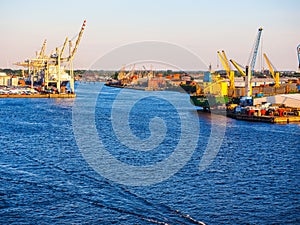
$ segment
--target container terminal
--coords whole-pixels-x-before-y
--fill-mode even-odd
[[[288,95],[300,92],[300,81],[299,77],[285,77],[283,72],[278,72],[265,52],[261,55],[269,69],[259,72],[254,70],[258,53],[263,28],[260,27],[253,45],[247,65],[243,67],[233,59],[228,59],[224,50],[217,51],[218,58],[224,69],[221,71],[213,71],[210,66],[208,71],[203,72],[201,81],[195,76],[185,73],[181,73],[167,74],[163,72],[156,73],[152,68],[148,71],[143,65],[143,70],[137,70],[135,65],[131,65],[131,69],[126,70],[124,65],[118,74],[112,79],[107,81],[106,85],[115,87],[126,88],[130,88],[142,90],[177,90],[182,89],[189,93],[191,101],[195,106],[199,106],[202,110],[207,112],[226,111],[226,114],[232,118],[253,121],[276,123],[300,122],[300,108],[299,95]],[[276,97],[277,101],[271,103],[270,98],[265,98],[268,96],[282,96],[286,95],[283,101],[279,102],[280,97]],[[300,45],[298,45],[297,50],[299,65],[299,74],[300,72]],[[292,106],[287,104],[287,99],[295,102]],[[232,69],[231,65],[236,69]]]
[[[74,89],[74,76],[73,61],[83,34],[86,24],[86,20],[84,20],[79,33],[72,39],[76,39],[74,47],[73,45],[73,41],[66,37],[62,46],[58,47],[51,51],[50,55],[46,54],[47,39],[44,41],[40,51],[36,52],[36,56],[33,58],[27,59],[21,62],[19,62],[13,64],[22,67],[22,77],[12,76],[13,77],[8,76],[4,73],[0,74],[0,93],[0,98],[74,98],[76,95]],[[68,53],[66,53],[67,46],[68,44]]]
[[[140,90],[155,91],[159,90],[184,91],[190,94],[191,101],[195,106],[199,106],[202,110],[207,112],[226,111],[227,115],[233,118],[254,121],[277,123],[300,122],[300,105],[298,99],[300,97],[294,94],[293,97],[285,97],[285,101],[277,101],[284,95],[300,92],[300,81],[299,77],[290,77],[284,76],[284,72],[279,72],[271,62],[266,53],[262,54],[268,69],[260,72],[254,70],[263,28],[259,28],[247,65],[243,67],[233,59],[228,59],[224,50],[217,51],[217,55],[224,70],[213,71],[211,65],[207,71],[204,71],[199,74],[195,74],[181,71],[176,73],[164,72],[156,72],[153,68],[147,69],[144,64],[141,69],[137,69],[135,64],[128,71],[124,65],[119,72],[117,72],[107,80],[106,85],[121,88],[130,88]],[[45,40],[40,51],[36,53],[36,57],[14,64],[23,67],[22,72],[22,77],[10,76],[0,73],[0,98],[72,98],[76,97],[74,90],[74,80],[73,60],[83,34],[86,22],[85,19],[81,28],[76,40],[74,48],[72,41],[66,38],[62,46],[54,49],[49,56],[45,54],[47,41]],[[300,45],[298,45],[297,50],[300,74]],[[275,102],[272,102],[268,96],[279,96]],[[286,104],[286,99],[296,102],[293,106]],[[69,49],[68,54],[64,53],[69,43]],[[237,70],[232,70],[232,66]]]

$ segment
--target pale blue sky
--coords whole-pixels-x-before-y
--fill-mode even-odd
[[[257,30],[261,25],[264,29],[262,35],[263,50],[267,54],[278,70],[296,70],[298,65],[296,52],[296,48],[300,41],[300,0],[251,0],[246,1],[228,0],[146,0],[76,1],[62,1],[54,0],[48,1],[18,0],[2,1],[0,3],[1,12],[0,17],[1,34],[0,39],[0,68],[13,67],[11,63],[35,56],[35,51],[40,49],[44,39],[48,41],[48,52],[63,43],[65,36],[72,37],[78,33],[84,19],[87,19],[87,26],[77,53],[75,61],[75,68],[89,68],[95,60],[116,47],[139,41],[152,40],[168,42],[182,46],[197,54],[207,66],[211,62],[214,68],[218,63],[216,51],[224,49],[229,57],[243,64],[247,63],[254,40],[257,34]],[[257,66],[261,65],[258,57]]]

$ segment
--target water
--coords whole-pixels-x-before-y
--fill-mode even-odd
[[[200,129],[198,143],[189,160],[175,175],[161,182],[143,186],[129,186],[116,183],[98,174],[86,161],[75,140],[72,121],[72,107],[74,107],[74,99],[0,99],[0,149],[1,153],[0,164],[0,224],[184,224],[197,224],[199,220],[209,224],[300,224],[299,182],[299,162],[300,126],[296,124],[278,125],[238,121],[227,118],[222,122],[222,117],[212,118],[209,114],[196,113],[187,108],[187,115],[196,115],[199,119]],[[117,140],[112,126],[111,107],[120,89],[104,87],[97,101],[95,112],[96,128],[105,148],[117,159],[129,165],[138,167],[146,165],[155,165],[171,155],[174,148],[180,142],[180,117],[172,105],[166,100],[150,97],[137,102],[130,112],[129,125],[133,134],[142,139],[147,139],[152,135],[149,126],[150,119],[158,116],[163,118],[166,130],[166,136],[160,144],[151,151],[138,151],[128,148]],[[225,135],[220,148],[211,164],[203,171],[199,171],[199,166],[214,126],[224,129]],[[90,90],[100,90],[100,84],[81,84]],[[139,96],[143,92],[130,90],[134,96]],[[177,95],[171,92],[165,94],[174,99]],[[78,92],[78,99],[82,98],[82,93]],[[192,133],[194,127],[189,127]]]

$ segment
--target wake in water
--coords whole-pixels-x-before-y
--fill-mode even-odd
[[[16,151],[12,152],[19,158],[25,158],[26,162],[30,161],[33,167],[35,167],[39,170],[55,171],[59,172],[57,176],[45,179],[44,177],[34,173],[26,171],[26,169],[19,169],[6,164],[0,166],[5,170],[1,170],[5,175],[0,177],[9,182],[14,182],[15,177],[22,178],[18,182],[23,183],[40,188],[43,187],[55,192],[62,193],[77,202],[82,202],[90,204],[90,205],[111,210],[127,215],[132,215],[139,219],[156,224],[190,224],[188,223],[204,225],[204,223],[193,218],[187,214],[185,214],[178,210],[173,209],[167,205],[161,204],[154,204],[148,200],[138,195],[119,185],[115,185],[105,180],[99,180],[87,174],[79,174],[65,169],[59,166],[33,157],[27,154],[28,155],[21,154]],[[104,201],[103,198],[109,197],[110,201]],[[5,202],[5,206],[10,207],[9,203]],[[55,180],[57,177],[61,177],[60,181]],[[83,186],[83,184],[89,184],[89,187]],[[123,196],[123,198],[118,198],[115,196]],[[118,203],[123,202],[123,204]]]

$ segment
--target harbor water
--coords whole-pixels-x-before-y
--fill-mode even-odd
[[[116,103],[117,96],[123,89],[111,88],[98,83],[80,83],[77,88],[77,99],[0,99],[0,215],[0,224],[200,224],[200,220],[206,224],[300,224],[300,175],[299,164],[300,128],[299,124],[290,124],[280,125],[239,121],[219,115],[212,115],[198,112],[191,107],[181,107],[182,116],[173,103],[184,93],[164,92],[164,98],[155,97],[143,97],[145,91],[127,90],[127,92],[138,99],[129,111],[128,121],[130,129],[128,136],[129,143],[131,135],[143,140],[150,137],[152,131],[159,128],[159,132],[165,131],[163,138],[152,150],[138,151],[126,146],[117,136],[115,129],[126,129],[122,127],[114,127],[113,122],[123,115],[122,107],[126,107],[126,98],[120,105]],[[95,142],[89,126],[81,130],[76,129],[74,117],[87,121],[89,113],[93,116],[98,138],[114,158],[133,168],[156,164],[171,156],[176,146],[180,145],[183,131],[181,118],[197,118],[198,125],[188,127],[186,136],[196,140],[195,149],[186,149],[190,154],[187,159],[174,173],[148,184],[119,182],[113,175],[111,179],[97,170],[88,160],[80,145],[80,137],[91,137],[89,141],[92,146]],[[201,170],[199,168],[213,134],[213,130],[224,131],[222,135],[214,137],[213,143],[219,142],[208,164]],[[84,105],[77,105],[85,96],[84,89],[97,94],[94,109],[85,108],[78,114],[74,114],[74,106],[78,109]],[[111,169],[112,165],[103,160],[101,166]],[[151,123],[153,118],[160,118],[157,123]],[[157,179],[154,175],[146,180]],[[161,127],[159,121],[165,125]]]

